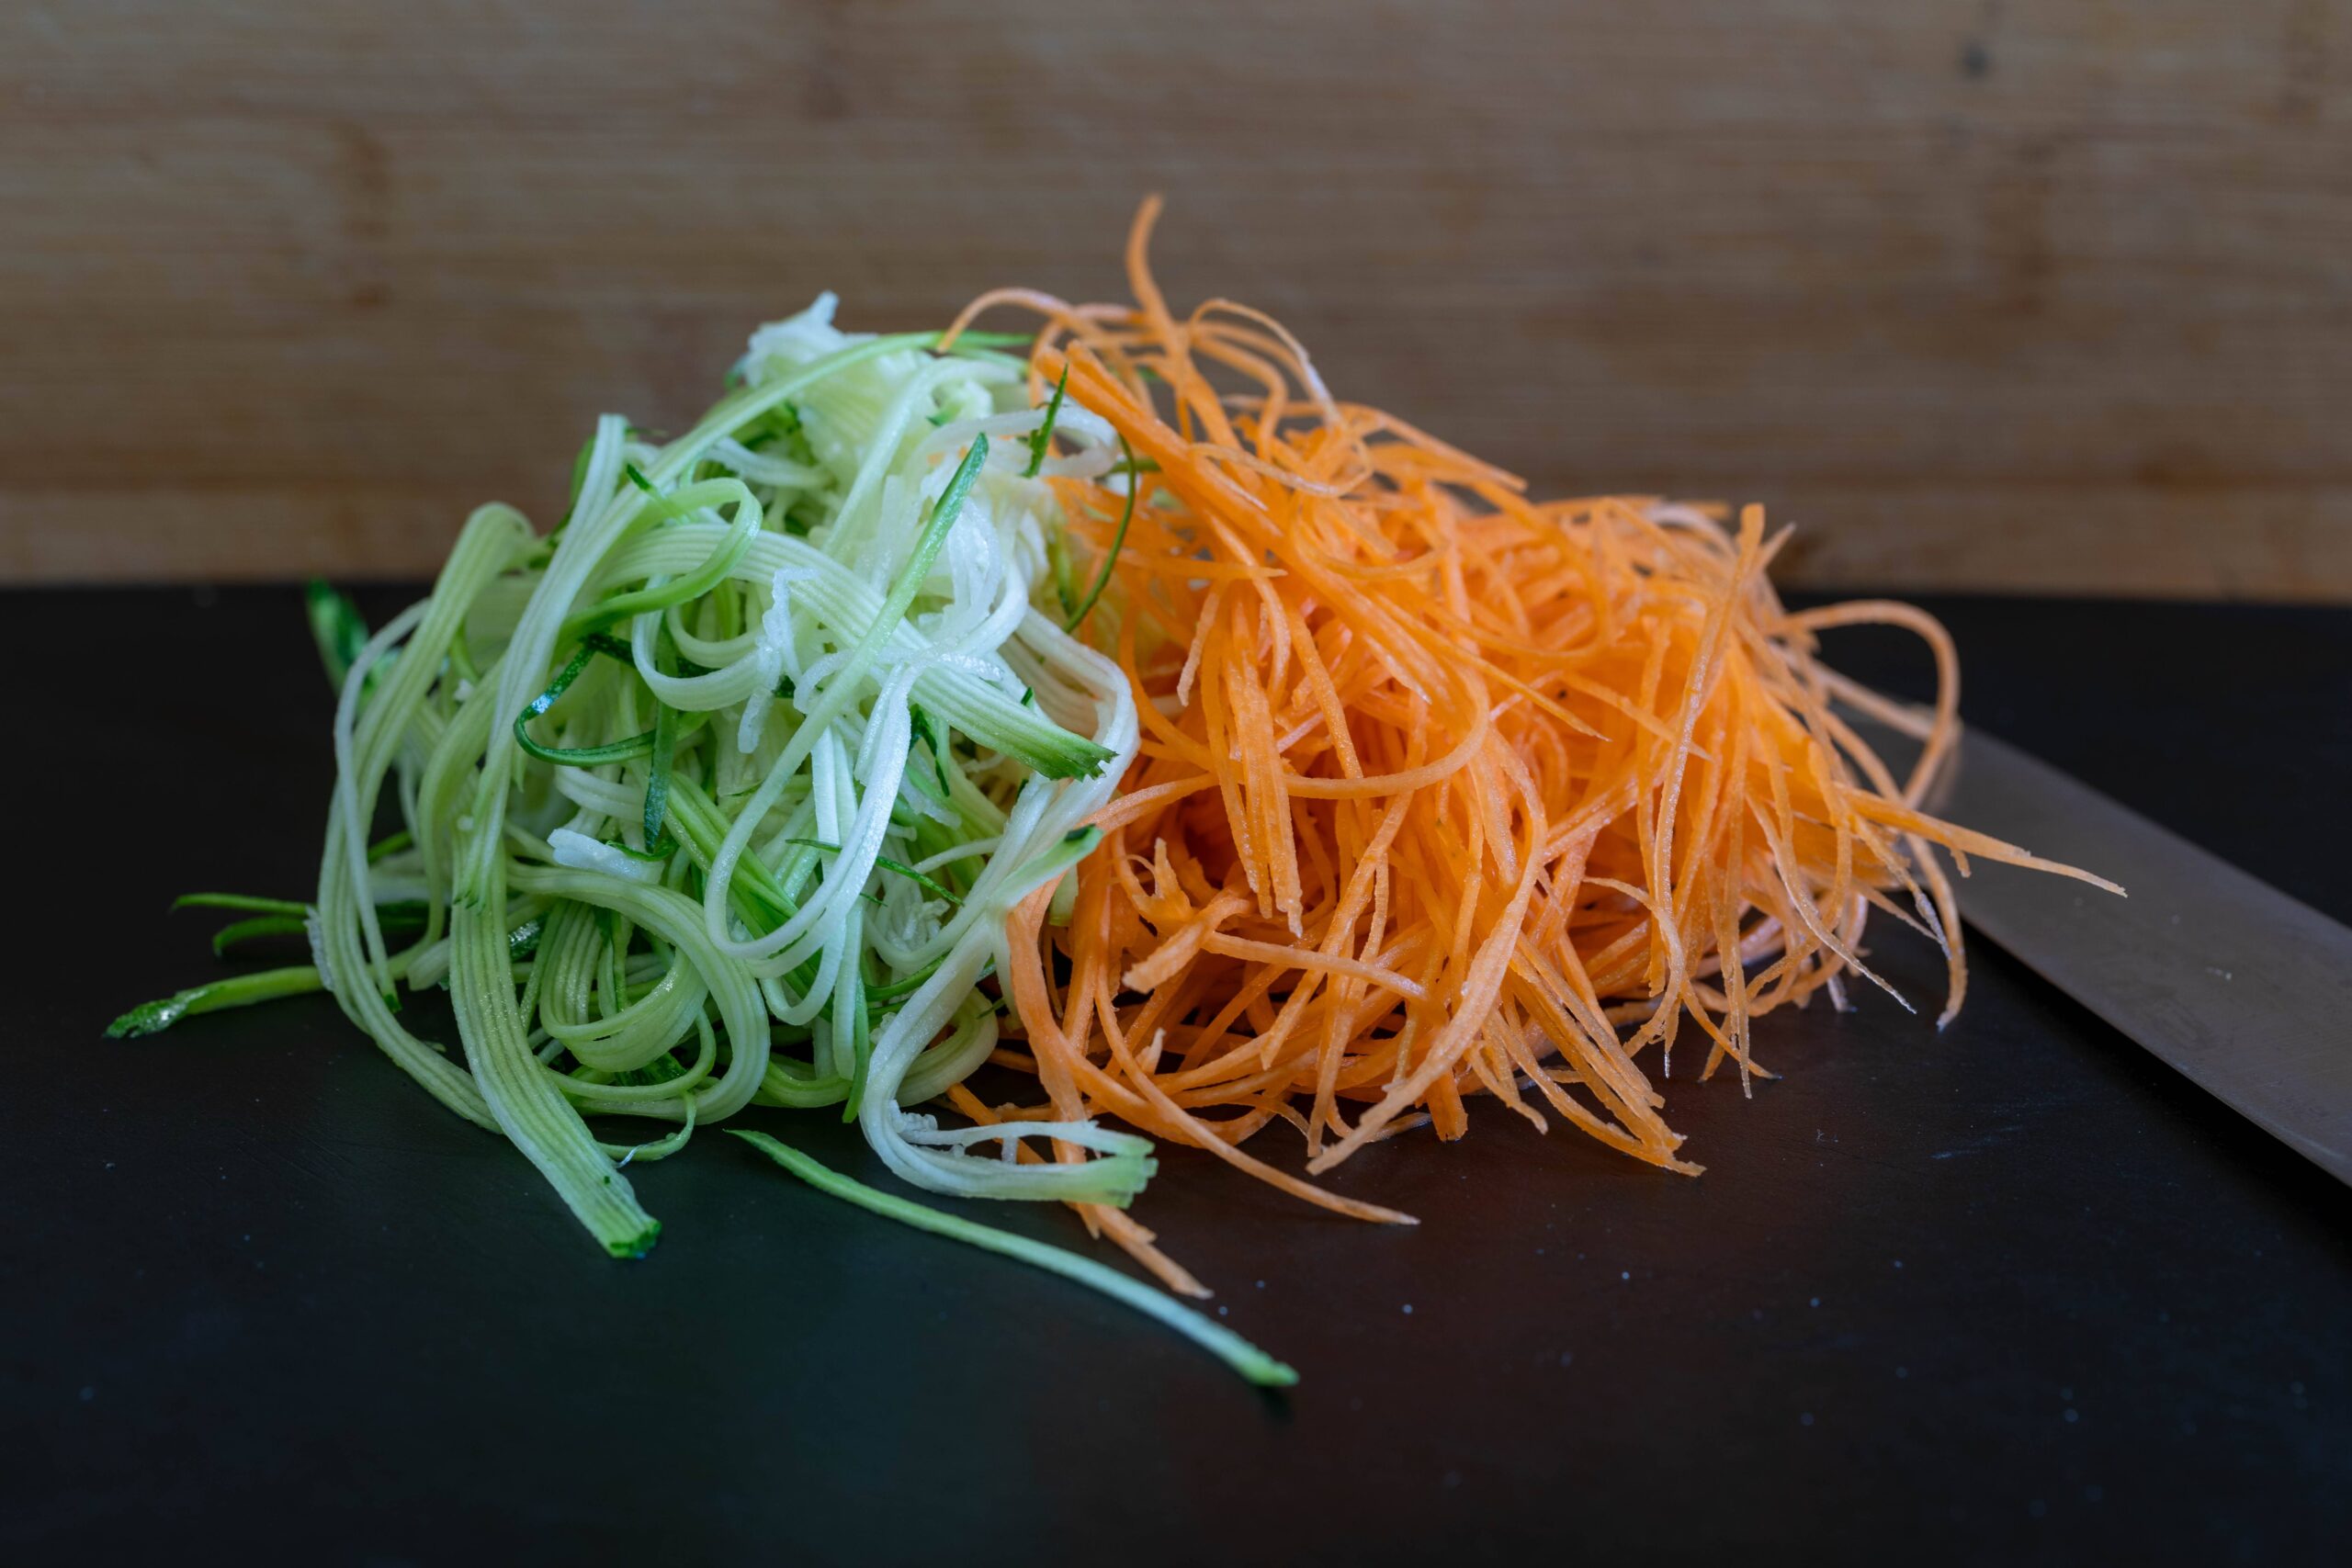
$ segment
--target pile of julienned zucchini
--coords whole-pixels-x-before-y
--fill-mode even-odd
[[[986,1061],[998,1037],[1008,911],[1082,860],[1137,743],[1137,716],[1122,671],[1069,634],[1092,601],[1072,596],[1050,478],[1123,481],[1121,452],[1106,423],[1059,395],[1032,402],[1024,361],[977,333],[937,354],[938,334],[844,335],[831,297],[754,334],[723,399],[686,434],[665,443],[607,415],[580,454],[566,516],[544,537],[513,507],[488,504],[468,519],[431,593],[370,635],[346,599],[314,588],[311,625],[340,692],[333,735],[337,772],[315,900],[309,905],[224,894],[184,899],[246,912],[215,944],[307,931],[312,964],[240,976],[133,1010],[109,1033],[149,1034],[187,1015],[319,988],[449,1110],[512,1139],[609,1252],[642,1255],[659,1235],[624,1168],[677,1153],[696,1129],[753,1106],[842,1107],[892,1170],[914,1186],[955,1195],[1125,1205],[1155,1169],[1148,1140],[1080,1121],[943,1128],[920,1106]],[[1102,1265],[864,1189],[764,1134],[747,1134],[796,1175],[875,1210],[1078,1278],[1153,1312],[1261,1382],[1294,1375],[1216,1325]],[[417,1036],[403,1021],[401,996],[435,987],[451,996],[462,1050]],[[638,1118],[667,1125],[647,1142],[606,1142],[588,1119]],[[1049,1137],[1059,1157],[1014,1158]]]

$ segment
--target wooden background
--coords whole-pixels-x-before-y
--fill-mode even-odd
[[[296,0],[12,0],[0,9],[0,579],[54,581],[425,574],[469,504],[500,496],[547,518],[591,415],[608,407],[670,427],[699,410],[750,326],[834,287],[855,327],[934,324],[980,287],[1015,280],[1098,299],[1119,287],[1115,249],[1140,193],[1169,194],[1158,257],[1174,297],[1223,292],[1272,308],[1302,331],[1333,382],[1518,468],[1547,490],[1639,489],[1762,500],[1802,528],[1791,575],[1811,581],[2352,599],[2352,4],[2335,0],[1608,0],[1604,3],[823,4]]]

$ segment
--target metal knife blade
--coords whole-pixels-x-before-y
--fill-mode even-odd
[[[2352,1184],[2352,931],[2032,756],[1972,726],[1927,804],[1942,818],[2123,885],[2126,899],[2070,880],[1972,858],[1972,875],[1954,881],[1965,921],[2201,1087],[2335,1176]],[[1891,763],[1907,764],[1917,745],[1872,724],[1866,736]]]

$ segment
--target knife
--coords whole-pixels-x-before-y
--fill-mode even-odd
[[[1972,726],[1929,795],[1928,807],[1944,818],[2123,885],[2125,899],[2072,881],[1973,857],[1971,875],[1953,881],[1965,921],[2173,1067],[2339,1179],[2352,1184],[2352,931],[2041,761]],[[1900,776],[1918,747],[1884,726],[1856,726]]]

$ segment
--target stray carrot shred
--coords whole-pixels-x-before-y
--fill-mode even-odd
[[[1069,924],[1051,926],[1043,890],[1010,918],[1008,988],[1034,1069],[1056,1116],[1114,1116],[1156,1137],[1201,1148],[1307,1201],[1358,1217],[1409,1223],[1408,1216],[1337,1195],[1241,1151],[1240,1144],[1276,1121],[1302,1133],[1307,1175],[1325,1174],[1367,1144],[1424,1123],[1450,1140],[1468,1131],[1470,1099],[1490,1095],[1543,1129],[1546,1110],[1632,1157],[1694,1176],[1642,1058],[1655,1047],[1662,1077],[1685,1023],[1707,1048],[1702,1076],[1770,1077],[1752,1052],[1756,1019],[1826,990],[1841,1010],[1848,973],[1885,987],[1860,958],[1866,918],[1877,908],[1925,931],[1948,958],[1948,1021],[1965,993],[1966,962],[1953,892],[1929,847],[2092,878],[1925,815],[1919,804],[1959,739],[1957,660],[1943,627],[1909,605],[1871,603],[1787,612],[1765,575],[1776,549],[1758,507],[1726,510],[1629,495],[1535,502],[1519,479],[1380,412],[1335,400],[1299,343],[1270,317],[1220,299],[1173,316],[1148,269],[1157,197],[1143,204],[1126,250],[1134,306],[1074,306],[1026,290],[982,295],[954,327],[1007,303],[1044,316],[1029,375],[1110,423],[1137,462],[1115,481],[1054,479],[1073,547],[1102,553],[1137,487],[1108,593],[1082,633],[1126,671],[1144,725],[1143,747],[1078,879]],[[1913,629],[1936,654],[1941,692],[1930,714],[1913,714],[1819,664],[1816,633],[1863,623]],[[1834,701],[1913,733],[1924,752],[1899,782],[1831,707]],[[1123,1214],[1088,1214],[1178,1290],[1201,1289]],[[996,1117],[960,1089],[955,1103],[978,1121]]]

